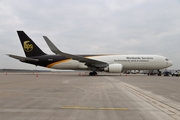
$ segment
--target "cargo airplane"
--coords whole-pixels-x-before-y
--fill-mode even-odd
[[[26,56],[26,57],[19,56],[10,54],[7,54],[7,55],[20,61],[26,63],[49,68],[67,70],[87,70],[91,71],[88,75],[93,76],[97,75],[97,72],[102,71],[100,72],[119,73],[129,70],[158,70],[163,69],[169,67],[173,65],[173,63],[165,57],[164,56],[156,55],[115,55],[111,54],[87,55],[76,55],[63,52],[58,49],[48,38],[49,37],[43,36],[43,37],[51,50],[56,55],[49,55],[45,53],[33,42],[31,38],[30,38],[22,31],[17,31],[19,37],[24,51]]]

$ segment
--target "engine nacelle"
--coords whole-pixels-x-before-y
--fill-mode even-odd
[[[121,73],[123,68],[122,64],[110,64],[108,67],[104,68],[104,71],[111,73]]]

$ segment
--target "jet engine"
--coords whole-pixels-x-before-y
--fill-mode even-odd
[[[108,64],[110,65],[105,68],[104,67],[104,71],[111,73],[121,73],[123,68],[122,64]]]

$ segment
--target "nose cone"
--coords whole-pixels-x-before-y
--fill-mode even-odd
[[[173,62],[171,61],[168,62],[168,67],[172,66],[173,64]]]

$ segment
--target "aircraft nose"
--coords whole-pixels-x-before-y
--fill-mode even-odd
[[[169,66],[169,67],[173,65],[173,62],[171,61],[170,60],[168,64]]]

